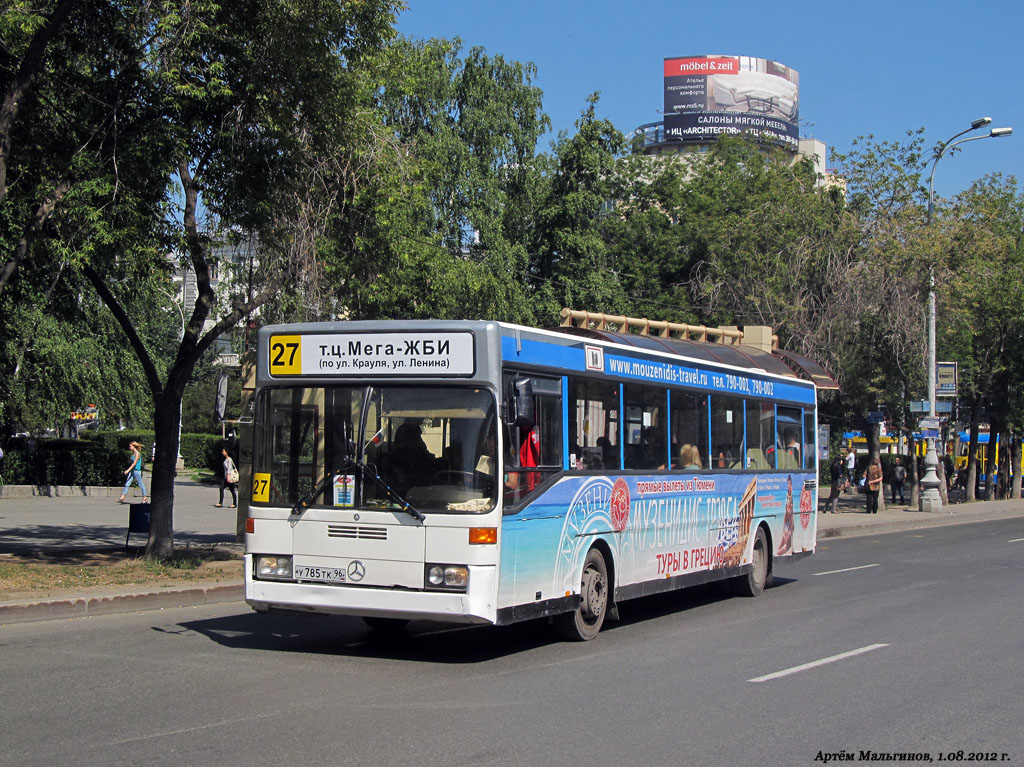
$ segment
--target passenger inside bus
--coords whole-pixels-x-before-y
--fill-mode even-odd
[[[531,424],[529,428],[525,427],[520,427],[520,440],[519,463],[522,468],[534,468],[539,465],[540,453],[539,437],[535,428]],[[538,483],[540,478],[536,472],[527,470],[525,480],[526,491],[532,491]]]
[[[403,492],[412,487],[429,484],[435,470],[437,459],[429,450],[423,439],[420,420],[408,420],[397,428],[393,445],[390,451],[391,464],[399,478],[398,484],[400,488],[399,492]]]
[[[680,450],[680,463],[683,471],[687,471],[702,470],[701,459],[698,448],[691,444],[687,443],[682,446]]]
[[[496,455],[495,437],[493,433],[488,433],[485,439],[480,458],[476,467],[474,486],[483,490],[485,496],[493,497],[493,476],[495,467],[494,462]],[[515,463],[509,445],[506,443],[503,465],[503,484],[506,503],[516,498],[519,485],[519,473],[509,470]]]
[[[779,456],[779,469],[797,469],[801,468],[801,462],[800,458],[801,450],[796,430],[792,428],[786,428],[783,433],[783,448]]]

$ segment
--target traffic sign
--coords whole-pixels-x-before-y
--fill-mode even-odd
[[[910,411],[917,413],[925,413],[929,412],[929,404],[927,400],[911,401],[909,404]],[[946,401],[936,400],[935,413],[952,413],[952,401]]]
[[[953,397],[957,396],[957,389],[958,371],[956,362],[936,362],[936,396],[949,396]]]

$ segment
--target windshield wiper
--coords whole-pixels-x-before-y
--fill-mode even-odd
[[[327,473],[321,482],[317,484],[309,494],[295,503],[290,512],[290,516],[301,515],[326,489],[329,482],[333,480],[334,473]]]
[[[368,474],[377,486],[381,488],[390,498],[401,506],[400,510],[408,513],[420,521],[425,521],[425,516],[388,485],[374,469],[355,458],[350,457],[348,461],[363,471],[364,475]]]
[[[339,469],[324,475],[324,479],[305,497],[297,502],[292,508],[290,514],[294,516],[300,516],[321,494],[333,480],[334,475],[342,473],[349,465],[354,465],[367,475],[396,503],[400,506],[399,510],[408,513],[421,522],[425,520],[425,516],[388,485],[373,468],[354,458],[348,457]]]

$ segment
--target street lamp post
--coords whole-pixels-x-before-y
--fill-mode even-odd
[[[1013,129],[1009,127],[991,129],[988,134],[955,140],[967,133],[989,125],[993,120],[989,117],[983,117],[972,121],[970,127],[956,134],[941,145],[935,156],[929,178],[927,214],[926,224],[930,227],[933,217],[933,184],[936,167],[940,159],[950,150],[963,143],[988,138],[995,138],[1011,135]],[[934,265],[930,264],[929,272],[928,333],[928,384],[929,418],[936,419],[936,302]],[[934,438],[928,437],[925,461],[925,474],[921,481],[923,491],[920,496],[919,507],[921,511],[936,511],[941,509],[942,504],[939,489],[940,482],[936,472],[938,461]]]

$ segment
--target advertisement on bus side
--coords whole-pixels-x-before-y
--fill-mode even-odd
[[[583,559],[598,537],[610,546],[619,586],[709,570],[736,567],[750,562],[751,537],[762,520],[768,525],[772,557],[814,550],[816,529],[816,481],[811,473],[733,474],[701,474],[604,477],[566,477],[521,512],[503,519],[501,607],[578,592]]]

